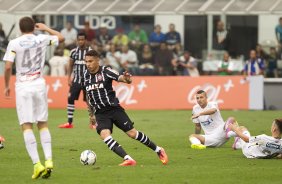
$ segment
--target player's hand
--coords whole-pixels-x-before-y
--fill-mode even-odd
[[[35,26],[35,30],[44,31],[46,31],[49,27],[42,23],[36,23]]]
[[[5,88],[4,93],[5,97],[8,98],[10,97],[10,88],[8,87],[9,88]]]
[[[201,115],[199,114],[194,114],[196,115],[192,115],[191,119],[194,119],[199,117]]]
[[[72,78],[70,78],[72,77],[68,78],[68,84],[70,88],[72,85]]]
[[[124,71],[126,72],[123,72],[124,80],[129,83],[131,82],[131,76],[132,76],[128,71]]]

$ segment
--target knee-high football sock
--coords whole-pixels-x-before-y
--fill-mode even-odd
[[[52,159],[52,155],[51,142],[51,136],[48,128],[44,128],[40,130],[40,135],[41,143],[44,153],[46,161],[47,160]]]
[[[122,146],[117,143],[112,137],[113,136],[109,136],[105,138],[104,141],[107,144],[108,148],[114,152],[121,157],[125,159],[125,157],[127,154],[123,148],[122,147]]]
[[[74,101],[71,105],[71,103],[68,103],[67,107],[67,111],[68,121],[70,124],[73,122],[73,117],[75,109]]]
[[[148,137],[143,133],[139,131],[138,130],[135,138],[135,139],[139,141],[145,145],[150,148],[154,151],[158,153],[159,152],[161,148],[159,147],[153,142],[148,138],[150,137]]]
[[[32,130],[30,129],[26,130],[23,133],[25,144],[27,151],[34,165],[35,164],[37,163],[40,162],[37,148],[37,144],[36,139]]]

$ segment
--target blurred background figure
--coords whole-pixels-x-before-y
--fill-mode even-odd
[[[223,56],[223,60],[219,63],[218,68],[218,75],[231,75],[232,73],[232,71],[230,69],[230,57],[228,52],[225,52]]]
[[[116,29],[117,35],[114,36],[112,40],[112,43],[115,44],[116,48],[116,49],[121,51],[123,46],[127,46],[129,41],[128,38],[128,37],[125,33],[124,35],[124,30],[122,28],[118,28]]]
[[[122,67],[122,71],[120,72],[128,71],[133,75],[137,75],[139,74],[138,67],[138,62],[137,55],[135,51],[129,49],[128,45],[124,45],[122,46],[121,55],[121,60],[120,62]]]
[[[173,60],[172,62],[173,68],[174,66],[174,71],[176,75],[188,76],[195,77],[199,76],[199,72],[197,68],[197,60],[193,57],[191,56],[190,52],[186,51],[184,51],[183,55],[178,58]]]
[[[275,27],[276,39],[278,44],[279,50],[279,52],[281,52],[282,44],[282,17],[280,17],[279,20],[279,24]]]
[[[139,69],[140,75],[145,76],[156,75],[155,67],[154,58],[153,52],[152,52],[150,47],[149,44],[144,44],[141,53],[138,54],[139,65]]]
[[[106,24],[102,23],[99,28],[99,30],[97,34],[96,40],[96,44],[99,44],[103,46],[103,50],[106,51],[110,50],[109,49],[112,38],[113,37],[109,34],[108,29]]]
[[[171,23],[170,25],[169,23],[169,30],[166,34],[165,37],[167,45],[170,50],[174,50],[175,49],[175,45],[178,44],[182,43],[181,42],[181,38],[180,33],[175,30],[175,24]]]
[[[270,53],[269,53],[266,65],[266,71],[265,73],[266,77],[274,78],[278,78],[278,70],[277,66],[278,54],[276,51],[275,47],[271,47],[270,49]]]
[[[155,57],[155,61],[159,75],[165,76],[172,75],[173,73],[173,68],[172,64],[173,58],[173,52],[167,48],[167,46],[165,42],[162,42],[160,45],[160,49],[156,51]]]
[[[92,29],[91,29],[89,21],[85,21],[84,25],[84,29],[83,29],[79,32],[84,32],[86,34],[86,38],[88,42],[89,45],[92,41],[94,41],[96,34],[95,36],[95,31]]]
[[[264,64],[261,59],[260,61],[257,57],[257,54],[255,50],[251,50],[250,53],[249,58],[246,62],[244,69],[244,74],[245,78],[247,76],[259,75],[263,75],[264,73]]]
[[[56,48],[56,50],[54,52],[54,56],[49,60],[50,68],[51,68],[50,75],[53,76],[66,76],[67,67],[67,63],[68,61],[66,57],[64,57],[64,51],[62,49],[58,48]]]
[[[146,32],[142,29],[141,28],[139,24],[135,24],[133,30],[131,32],[130,31],[128,35],[129,41],[129,45],[131,49],[138,53],[139,53],[141,48],[142,48],[143,45],[148,43],[148,38]]]
[[[106,52],[105,61],[104,65],[109,66],[114,69],[118,71],[122,70],[121,69],[121,62],[120,64],[121,55],[120,51],[118,51],[117,52],[116,47],[113,43],[112,45],[111,43],[109,51]]]
[[[160,45],[161,43],[166,41],[165,38],[166,40],[165,34],[161,32],[161,27],[160,25],[156,25],[154,28],[154,32],[151,33],[149,38],[149,42],[152,50],[153,50],[153,52],[159,49],[160,47]]]
[[[61,34],[63,35],[65,39],[64,44],[65,42],[65,47],[69,50],[74,49],[72,48],[76,47],[76,40],[77,34],[77,30],[73,28],[73,26],[71,22],[67,22],[65,28],[61,30]]]
[[[229,32],[225,29],[225,25],[224,25],[223,21],[218,21],[216,27],[216,29],[213,36],[213,48],[214,50],[223,51],[229,51],[230,41],[230,37]]]

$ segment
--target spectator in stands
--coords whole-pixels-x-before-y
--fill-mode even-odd
[[[68,61],[66,57],[64,57],[64,51],[62,49],[58,48],[56,48],[55,52],[54,50],[54,55],[49,61],[50,66],[51,70],[50,75],[53,76],[64,76],[66,75],[67,67],[67,63]]]
[[[112,38],[112,36],[108,33],[108,29],[106,24],[102,23],[100,26],[98,34],[96,38],[96,44],[98,44],[102,45],[104,50],[107,51],[109,49]]]
[[[89,43],[90,43],[94,40],[96,35],[94,30],[92,29],[91,29],[89,21],[85,21],[84,25],[84,29],[80,31],[83,32],[86,34],[86,38],[88,42]]]
[[[222,21],[218,21],[217,23],[216,30],[214,33],[213,38],[213,49],[218,50],[222,50],[229,51],[230,37],[228,31],[225,29],[224,24]]]
[[[232,71],[230,69],[230,61],[229,63],[230,57],[228,52],[225,52],[223,56],[223,60],[219,63],[218,68],[218,75],[231,75],[232,73]]]
[[[116,49],[121,51],[121,50],[123,46],[127,46],[129,41],[128,38],[128,37],[125,33],[124,35],[124,30],[122,28],[118,28],[116,29],[117,35],[114,36],[112,40],[112,43],[116,45]]]
[[[268,56],[267,63],[266,73],[266,77],[274,78],[278,78],[278,74],[277,65],[278,55],[275,48],[273,47],[271,47],[270,50],[270,52]]]
[[[143,29],[141,29],[139,24],[135,24],[133,29],[128,35],[129,41],[129,45],[131,49],[137,52],[139,52],[140,49],[143,45],[148,43],[148,39],[147,34]]]
[[[176,45],[176,44],[180,44],[181,42],[181,37],[179,33],[179,31],[178,33],[175,29],[175,24],[171,23],[170,25],[169,23],[169,30],[166,34],[165,37],[167,45],[169,49],[174,50]]]
[[[275,28],[276,38],[279,45],[279,50],[281,50],[282,46],[282,17],[279,18],[279,23]]]
[[[190,52],[186,51],[184,51],[183,55],[178,58],[179,59],[174,59],[172,62],[173,67],[174,65],[174,70],[176,75],[181,75],[195,77],[199,76],[199,72],[197,68],[197,60],[193,57],[191,56]]]
[[[122,72],[124,71],[128,71],[133,75],[138,75],[139,71],[138,70],[138,62],[137,55],[135,51],[129,49],[128,45],[123,45],[122,47],[121,56],[121,60]]]
[[[151,33],[149,38],[149,42],[151,47],[153,51],[155,51],[159,49],[161,43],[166,41],[165,38],[166,40],[165,34],[161,32],[161,27],[160,25],[156,25],[154,28],[154,32]]]
[[[105,63],[106,66],[112,66],[110,67],[116,70],[119,71],[121,70],[120,64],[121,65],[120,61],[121,57],[121,55],[120,51],[118,51],[117,52],[116,47],[113,43],[112,45],[111,43],[109,51],[106,52]]]
[[[71,22],[67,22],[65,28],[61,30],[61,34],[64,36],[65,40],[65,47],[69,49],[70,50],[76,46],[76,40],[77,34],[77,30],[73,28],[73,26]]]
[[[2,26],[2,23],[0,23],[0,46],[1,48],[5,48],[6,47],[5,44],[6,36]]]
[[[160,45],[160,49],[156,51],[155,58],[155,62],[157,67],[157,71],[158,71],[160,75],[166,76],[174,74],[173,73],[173,68],[172,64],[173,56],[173,52],[167,48],[167,46],[165,42],[162,42]]]
[[[244,74],[245,78],[247,76],[259,75],[263,75],[264,69],[264,63],[259,60],[258,59],[256,54],[257,54],[255,50],[251,50],[250,53],[250,57],[248,61],[247,59],[244,69]]]
[[[139,69],[140,75],[145,76],[149,76],[156,75],[154,60],[154,56],[149,45],[150,44],[144,44],[141,52],[138,56],[139,64]]]

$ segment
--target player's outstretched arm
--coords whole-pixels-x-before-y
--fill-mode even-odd
[[[191,118],[192,119],[198,118],[200,116],[205,115],[209,115],[213,114],[218,110],[216,108],[212,108],[210,109],[209,109],[198,114],[193,114]]]
[[[119,82],[123,82],[128,84],[132,83],[131,75],[132,76],[129,72],[128,72],[126,71],[122,73],[124,74],[120,76],[118,80]]]
[[[63,42],[64,40],[64,39],[63,35],[59,32],[50,28],[44,24],[42,23],[36,23],[35,28],[37,30],[41,31],[45,31],[49,33],[50,35],[54,35],[58,37],[59,41],[59,42]]]

